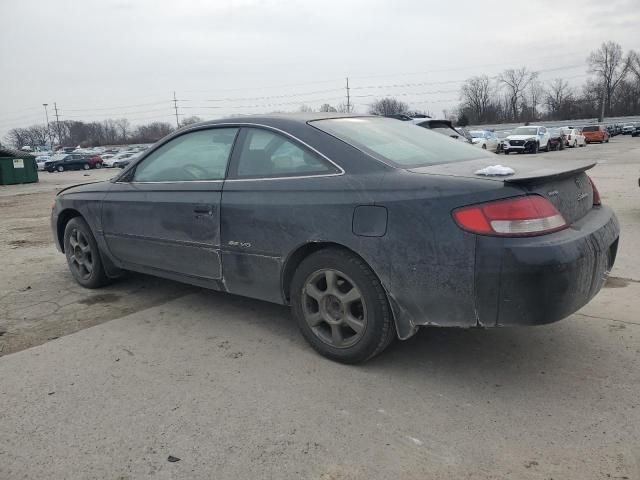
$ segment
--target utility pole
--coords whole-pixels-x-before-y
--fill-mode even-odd
[[[178,128],[180,128],[179,118],[177,106],[176,92],[174,90],[173,95],[173,100],[175,112],[177,129]]]
[[[48,114],[47,103],[43,103],[43,105],[45,112],[46,123],[47,129],[47,133],[49,138],[50,146],[51,150],[53,150],[53,145],[51,132],[49,123]]]
[[[598,120],[599,124],[601,122],[603,122],[605,113],[605,94],[604,91],[602,95],[601,106],[601,111],[600,116]]]
[[[54,102],[54,106],[56,119],[56,123],[58,134],[58,141],[61,146],[62,143],[62,139],[60,125],[58,111],[56,102]]]
[[[351,109],[350,99],[350,95],[349,80],[347,76],[346,78],[346,87],[347,107],[347,113],[350,113]]]

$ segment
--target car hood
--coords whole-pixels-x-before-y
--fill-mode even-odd
[[[484,138],[472,138],[472,143],[479,143],[485,140]]]
[[[499,181],[511,183],[526,182],[536,179],[554,177],[563,177],[592,168],[598,162],[579,160],[558,162],[540,159],[531,159],[519,157],[516,159],[500,158],[500,160],[488,158],[484,158],[473,160],[440,164],[407,169],[412,173],[449,176]],[[484,168],[498,164],[513,169],[515,173],[507,176],[489,176],[479,175],[475,173]]]
[[[531,138],[535,138],[537,136],[535,135],[510,135],[504,140],[527,140]]]

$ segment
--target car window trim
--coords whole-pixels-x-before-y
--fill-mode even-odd
[[[236,146],[238,137],[241,129],[239,127],[236,133],[231,148],[223,177],[224,178],[212,180],[185,180],[163,181],[134,181],[133,177],[138,166],[148,158],[151,154],[170,142],[187,134],[198,131],[213,130],[219,128],[218,125],[212,126],[200,126],[196,128],[191,128],[169,138],[164,142],[153,148],[146,154],[133,163],[131,168],[122,173],[114,182],[120,184],[126,183],[129,184],[165,184],[188,183],[201,183],[224,182],[227,176],[233,153]],[[124,177],[132,180],[119,180]]]
[[[242,125],[239,135],[236,140],[237,147],[232,154],[229,164],[229,170],[225,182],[252,181],[277,180],[298,179],[307,178],[330,177],[344,175],[344,169],[319,151],[297,137],[287,132],[277,128],[266,125],[250,123],[246,123]],[[294,145],[309,151],[323,160],[329,162],[337,171],[326,173],[313,173],[298,175],[274,176],[257,176],[237,177],[237,170],[239,157],[247,136],[247,128],[260,128],[273,131],[293,141]]]
[[[345,170],[338,164],[324,154],[296,136],[290,133],[273,126],[257,123],[224,122],[211,125],[200,125],[191,127],[177,135],[172,136],[156,146],[151,148],[128,169],[121,173],[113,182],[118,184],[167,183],[222,182],[270,180],[281,180],[307,178],[340,176],[345,174]],[[134,173],[136,167],[155,151],[174,139],[187,133],[202,130],[221,128],[231,128],[229,127],[238,128],[225,173],[225,178],[221,180],[172,181],[154,182],[134,182],[131,180],[120,180],[126,178]],[[270,177],[234,178],[229,177],[230,170],[238,144],[238,139],[243,127],[259,127],[279,133],[294,140],[330,163],[339,171],[335,173],[306,175],[302,176]]]

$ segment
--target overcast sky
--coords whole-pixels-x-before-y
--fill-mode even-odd
[[[494,75],[505,68],[524,66],[540,71],[543,81],[562,76],[578,86],[587,78],[585,57],[604,40],[615,40],[626,50],[640,50],[640,10],[638,0],[512,1],[339,0],[292,1],[226,0],[191,1],[186,0],[0,0],[0,140],[10,128],[44,122],[43,102],[49,104],[50,119],[57,101],[61,119],[97,120],[126,117],[134,124],[156,120],[174,121],[171,98],[176,90],[180,115],[209,118],[223,115],[295,110],[303,103],[317,108],[322,103],[336,104],[345,101],[345,77],[349,76],[355,110],[363,112],[374,98],[389,95],[397,96],[415,108],[441,116],[443,109],[456,108],[461,80],[476,74]]]

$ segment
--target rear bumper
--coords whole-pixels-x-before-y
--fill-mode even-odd
[[[596,208],[568,229],[544,236],[525,238],[502,238],[478,236],[476,251],[475,298],[478,323],[485,326],[530,325],[550,323],[560,320],[575,312],[591,300],[601,289],[615,260],[619,235],[619,225],[615,215],[607,206]]]

